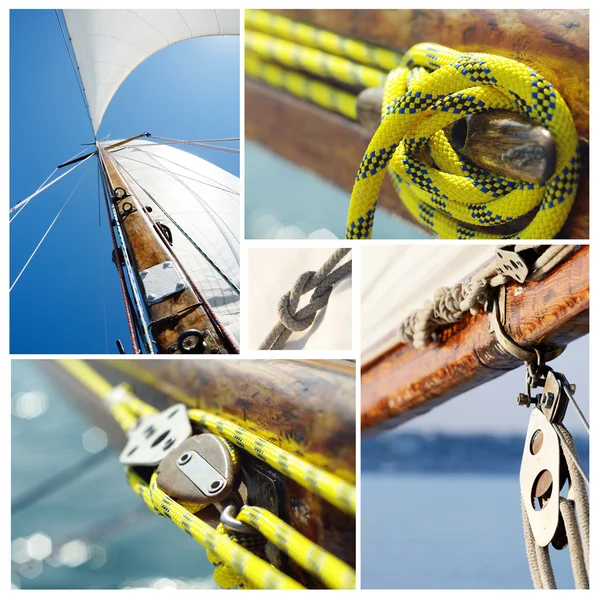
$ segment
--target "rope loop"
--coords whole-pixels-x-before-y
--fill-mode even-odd
[[[405,54],[399,67],[389,73],[385,83],[381,122],[364,155],[357,174],[351,198],[347,226],[347,239],[370,239],[379,190],[387,169],[398,194],[413,217],[439,237],[452,239],[497,238],[550,239],[559,233],[573,205],[578,185],[580,161],[577,134],[569,108],[552,84],[525,64],[507,58],[487,54],[458,52],[438,44],[422,43],[414,46]],[[544,183],[530,183],[496,175],[474,165],[454,151],[443,130],[456,121],[472,114],[497,109],[516,112],[542,125],[553,135],[556,146],[556,163],[552,176]],[[515,233],[499,234],[489,228],[509,223],[521,229]],[[535,214],[528,224],[513,221]]]

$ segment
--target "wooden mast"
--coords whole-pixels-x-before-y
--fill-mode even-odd
[[[229,337],[201,292],[185,274],[177,259],[163,239],[163,234],[155,224],[147,209],[121,175],[109,152],[99,142],[97,145],[102,174],[110,191],[118,220],[124,234],[135,274],[150,321],[150,328],[158,353],[179,353],[178,341],[181,335],[189,331],[198,331],[202,334],[206,348],[205,353],[219,353],[236,352],[236,345]],[[170,295],[157,303],[149,303],[140,280],[140,273],[165,262],[174,262],[186,279],[186,288]]]
[[[361,424],[363,431],[375,432],[399,425],[464,392],[519,366],[523,363],[507,353],[498,343],[491,329],[488,314],[479,313],[460,322],[440,329],[438,341],[420,349],[399,343],[363,365],[361,379]],[[510,283],[506,289],[503,326],[508,335],[520,345],[526,347],[542,344],[564,346],[589,332],[589,246],[583,246],[542,280],[523,284]]]

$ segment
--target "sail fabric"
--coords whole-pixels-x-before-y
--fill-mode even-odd
[[[494,257],[494,247],[487,245],[476,246],[444,245],[376,245],[363,246],[361,256],[361,347],[364,354],[369,354],[382,338],[393,329],[413,311],[422,308],[425,302],[432,299],[436,290],[443,286],[451,287],[475,272],[487,262]]]
[[[169,10],[104,10],[70,9],[63,12],[80,72],[94,130],[98,131],[105,112],[116,91],[131,72],[148,57],[167,46],[188,39],[205,36],[239,35],[239,11],[231,9]]]
[[[135,140],[110,152],[118,167],[120,173],[143,205],[151,209],[149,215],[156,222],[168,226],[173,240],[172,251],[196,286],[201,291],[220,320],[231,335],[239,341],[239,295],[210,262],[214,263],[229,281],[239,289],[240,281],[240,205],[239,178],[195,155],[172,146],[160,145],[144,140]],[[115,140],[104,145],[119,143]],[[206,259],[198,248],[206,254]]]

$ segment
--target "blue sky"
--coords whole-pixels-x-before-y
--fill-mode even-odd
[[[10,353],[107,353],[116,353],[115,339],[121,339],[128,353],[131,348],[116,268],[111,260],[112,244],[103,205],[101,227],[98,218],[98,168],[95,157],[35,198],[11,224],[10,283],[14,280],[61,206],[89,165],[86,176],[11,294]],[[90,123],[74,76],[54,10],[12,10],[10,14],[10,205],[14,205],[35,191],[57,165],[67,160],[93,139]],[[125,138],[147,131],[155,135],[183,139],[239,137],[239,37],[210,37],[185,41],[166,48],[143,62],[128,78],[117,92],[104,117],[97,137]],[[238,176],[239,172],[239,155],[186,146],[179,146]]]

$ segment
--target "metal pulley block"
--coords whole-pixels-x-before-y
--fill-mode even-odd
[[[544,547],[551,543],[561,527],[561,521],[559,505],[560,497],[560,490],[564,483],[564,476],[561,476],[561,454],[559,437],[551,424],[539,408],[534,408],[531,413],[522,460],[520,474],[520,484],[521,492],[535,541],[539,546]]]
[[[506,246],[496,249],[496,267],[499,273],[509,277],[520,283],[524,283],[530,272],[531,266],[537,257],[537,252],[532,248],[526,246],[522,248],[518,246]]]
[[[156,466],[167,456],[172,449],[178,446],[192,434],[192,430],[185,404],[176,404],[159,413],[145,417],[139,420],[134,428],[127,431],[128,441],[119,458],[122,464],[130,466]]]
[[[218,503],[229,497],[234,489],[234,464],[229,450],[223,439],[210,433],[191,436],[165,457],[158,467],[157,472],[157,484],[166,494],[180,501],[198,504]]]

